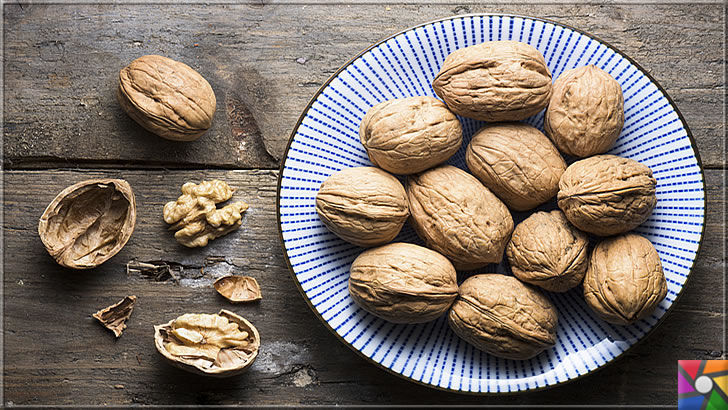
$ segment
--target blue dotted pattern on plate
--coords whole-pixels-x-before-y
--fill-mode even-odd
[[[317,312],[347,343],[382,366],[413,380],[447,389],[472,392],[514,392],[557,384],[587,373],[613,360],[653,328],[678,296],[690,272],[701,237],[704,220],[704,188],[700,166],[683,122],[658,87],[626,58],[593,38],[556,24],[520,17],[483,15],[458,17],[415,28],[382,42],[352,62],[321,91],[304,116],[290,144],[281,175],[279,213],[284,247],[298,283]],[[319,185],[333,172],[350,167],[371,165],[358,137],[359,122],[371,106],[389,99],[420,95],[435,96],[430,84],[449,52],[486,41],[511,39],[526,42],[537,48],[544,56],[554,79],[565,70],[593,63],[609,73],[623,86],[625,122],[620,138],[610,152],[648,164],[657,180],[657,206],[649,219],[635,231],[651,239],[660,256],[668,283],[668,294],[651,316],[627,327],[609,325],[596,317],[586,306],[579,287],[563,294],[548,293],[560,312],[556,346],[532,359],[523,361],[501,359],[475,349],[457,337],[449,328],[445,317],[420,325],[398,325],[383,321],[355,306],[346,288],[351,262],[363,250],[333,236],[317,218],[314,202]],[[465,170],[464,151],[472,135],[483,123],[461,117],[465,138],[462,148],[448,162]],[[396,240],[422,243],[407,224]],[[543,112],[525,121],[543,131]],[[508,274],[508,267],[503,264],[489,268]]]

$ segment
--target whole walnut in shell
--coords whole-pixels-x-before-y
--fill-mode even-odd
[[[130,117],[147,130],[164,138],[177,141],[192,141],[198,138],[210,128],[216,105],[216,99],[211,86],[200,74],[185,64],[168,58],[156,55],[147,55],[138,58],[120,71],[117,98],[120,104]]]
[[[517,225],[506,249],[506,254],[513,273],[520,280],[553,292],[563,292],[576,286],[581,283],[586,272],[588,261],[588,236],[569,224],[563,213],[557,209],[550,212],[536,212]]]
[[[547,106],[551,94],[552,78],[542,54],[535,48],[527,44],[514,41],[490,41],[457,50],[447,56],[432,85],[437,95],[442,98],[450,109],[457,114],[467,117],[491,122],[508,121],[517,121],[535,115]]]
[[[420,237],[426,242],[427,246],[441,253],[450,259],[456,268],[466,270],[478,268],[490,263],[499,263],[502,259],[504,249],[513,229],[513,220],[506,206],[474,177],[461,169],[448,165],[442,165],[408,178],[407,189],[413,226]]]
[[[624,123],[623,95],[620,84],[609,74],[593,65],[567,70],[560,75],[554,83],[549,105],[544,118],[544,128],[546,133],[563,153],[573,156],[586,157],[606,152],[614,145],[620,133]]]
[[[596,246],[592,253],[584,282],[584,296],[587,303],[595,313],[605,321],[619,325],[627,325],[650,315],[664,298],[667,292],[667,284],[657,251],[649,240],[637,234],[629,233],[605,239]]]
[[[623,233],[635,228],[644,222],[649,217],[657,202],[655,193],[656,181],[648,167],[634,160],[610,155],[600,155],[578,161],[570,165],[563,174],[559,184],[558,205],[564,212],[568,220],[579,229],[596,235],[607,236]]]
[[[419,96],[386,101],[373,106],[366,114],[360,125],[360,139],[367,152],[370,159],[375,165],[395,174],[410,174],[420,172],[446,161],[459,149],[462,142],[462,130],[459,120],[441,101],[429,96]]]
[[[366,250],[355,259],[351,267],[348,288],[352,299],[365,310],[386,320],[396,323],[420,323],[433,320],[445,313],[457,296],[458,289],[455,269],[447,258],[432,250],[414,244],[404,243],[392,243],[376,248]]]
[[[480,274],[468,278],[461,284],[458,297],[448,313],[448,321],[451,328],[457,335],[477,348],[499,357],[519,360],[531,358],[554,345],[556,340],[556,330],[558,318],[556,309],[549,299],[534,287],[523,283],[514,277],[498,274]]]
[[[103,263],[119,252],[131,237],[136,221],[136,202],[131,187],[126,181],[119,179],[92,179],[83,181],[66,188],[55,197],[47,207],[39,220],[38,233],[49,254],[61,265],[68,268],[79,269],[93,268]]]
[[[466,152],[466,162],[471,172],[487,187],[512,209],[519,211],[529,210],[549,200],[557,194],[559,179],[566,168],[566,164],[560,154],[547,137],[534,127],[521,123],[499,123],[485,126],[472,137]]]
[[[319,217],[326,227],[339,237],[358,246],[367,247],[381,245],[392,241],[399,232],[409,216],[409,212],[406,194],[402,185],[395,177],[380,169],[373,167],[355,167],[342,170],[333,174],[323,182],[316,197],[316,210]]]

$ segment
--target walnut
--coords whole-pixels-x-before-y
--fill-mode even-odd
[[[461,169],[446,164],[409,177],[407,184],[407,190],[412,216],[412,223],[416,231],[429,247],[448,257],[458,269],[474,269],[490,263],[499,263],[502,259],[504,249],[513,229],[513,220],[506,206],[474,177]]]
[[[491,122],[506,121],[517,121],[535,115],[547,106],[551,92],[551,76],[542,54],[535,48],[527,44],[514,41],[490,41],[457,50],[447,56],[432,85],[437,95],[441,97],[452,111],[462,116]]]
[[[634,160],[610,155],[600,155],[578,161],[570,165],[563,174],[559,184],[558,205],[564,212],[568,220],[579,229],[596,235],[607,236],[626,232],[635,228],[644,222],[650,215],[657,202],[655,193],[656,181],[648,167]]]
[[[119,179],[93,179],[83,181],[66,188],[55,197],[47,207],[39,220],[38,233],[49,254],[61,265],[68,268],[79,269],[93,268],[103,263],[119,252],[131,237],[136,221],[136,204],[132,188],[126,181]]]
[[[316,210],[320,219],[328,229],[342,239],[359,246],[366,247],[377,246],[390,242],[400,231],[409,215],[406,193],[402,185],[395,177],[380,169],[372,167],[355,167],[336,172],[323,182],[316,197]]]
[[[559,179],[566,168],[566,164],[556,148],[538,129],[524,123],[499,123],[485,126],[473,136],[466,152],[466,162],[471,172],[487,187],[512,209],[519,211],[529,210],[549,200],[557,194]]]
[[[624,123],[623,95],[620,84],[606,72],[592,65],[566,71],[560,75],[554,83],[549,105],[544,118],[544,127],[547,134],[562,152],[570,156],[585,157],[606,152],[614,145],[620,133]]]
[[[172,225],[169,230],[175,230],[175,239],[181,244],[188,247],[205,247],[209,241],[227,234],[240,227],[242,223],[242,214],[248,209],[248,205],[241,201],[229,204],[219,209],[215,205],[228,200],[232,197],[233,191],[226,182],[218,180],[204,181],[198,185],[190,182],[184,184],[181,189],[182,195],[175,201],[168,202],[163,208],[163,216],[166,223]]]
[[[588,262],[588,235],[571,226],[562,212],[556,209],[550,212],[536,212],[517,225],[506,249],[506,255],[514,275],[520,280],[553,292],[563,292],[580,284],[585,274]]]
[[[460,148],[462,141],[462,130],[459,120],[440,100],[427,96],[419,96],[386,101],[373,106],[366,114],[360,125],[360,139],[366,150],[371,161],[376,165],[394,174],[410,174],[420,172],[446,161]]]
[[[556,340],[557,312],[551,301],[534,287],[523,283],[514,277],[497,274],[480,274],[468,278],[461,284],[458,297],[448,313],[448,321],[451,328],[456,334],[477,348],[499,357],[519,360],[531,358],[554,345]]]
[[[113,332],[116,337],[119,338],[126,327],[126,322],[131,315],[135,303],[138,298],[134,295],[126,297],[114,304],[98,311],[91,316],[96,319],[105,327]]]
[[[650,315],[664,298],[667,292],[667,286],[659,256],[649,240],[637,234],[630,233],[605,239],[596,246],[592,253],[584,281],[584,296],[587,303],[596,314],[607,322],[620,325],[627,325]]]
[[[257,357],[260,344],[260,337],[256,328],[245,319],[227,310],[222,310],[217,314],[185,314],[163,325],[154,326],[155,334],[154,338],[156,349],[171,365],[196,374],[218,377],[227,377],[239,374],[248,369]]]
[[[445,313],[455,299],[458,291],[456,272],[449,260],[435,251],[417,245],[406,243],[392,243],[376,248],[366,250],[355,259],[351,267],[348,288],[352,298],[363,309],[386,320],[397,323],[419,323],[433,320]]]
[[[262,298],[260,287],[255,278],[248,276],[234,275],[230,275],[219,278],[215,281],[213,285],[217,292],[231,302],[249,302],[261,300]]]
[[[210,128],[216,106],[216,99],[211,86],[201,75],[187,65],[168,58],[156,55],[147,55],[136,59],[120,71],[117,98],[120,104],[130,117],[147,130],[164,138],[177,141],[194,141]]]

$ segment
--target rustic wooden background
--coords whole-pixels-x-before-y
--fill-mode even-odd
[[[246,5],[4,5],[4,316],[4,405],[255,404],[612,404],[675,405],[677,359],[726,358],[724,301],[725,257],[724,181],[725,153],[723,58],[725,11],[723,3],[695,5],[541,5],[375,4],[352,5],[300,4]],[[469,12],[502,12],[550,18],[592,33],[632,56],[663,85],[684,115],[696,139],[705,170],[708,204],[706,235],[688,285],[674,309],[653,334],[614,363],[582,379],[546,391],[508,396],[475,397],[438,391],[397,378],[364,361],[335,338],[310,311],[289,275],[278,240],[275,203],[278,164],[297,118],[318,87],[347,60],[382,37],[428,20]],[[123,177],[132,184],[139,205],[137,229],[124,249],[100,268],[78,272],[62,269],[47,255],[37,235],[37,221],[47,204],[63,187],[91,177]],[[122,112],[113,95],[119,69],[143,54],[162,54],[191,65],[211,82],[219,102],[212,129],[196,142],[183,144],[166,141],[144,131]],[[264,340],[260,358],[245,376],[213,381],[186,373],[166,365],[154,350],[152,327],[186,312],[215,312],[222,307],[240,313],[257,325]],[[177,245],[160,217],[163,203],[176,198],[183,182],[219,177],[238,189],[236,197],[251,203],[242,229],[201,249],[189,250]],[[225,273],[244,273],[258,278],[265,298],[258,304],[233,307],[215,293],[210,282]],[[131,293],[140,297],[124,334],[118,341],[89,315]],[[179,284],[126,275],[125,263],[132,259],[173,261],[184,266],[184,280]]]

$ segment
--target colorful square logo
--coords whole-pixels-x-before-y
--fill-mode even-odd
[[[728,360],[679,360],[677,372],[678,396],[678,410],[728,410]]]

